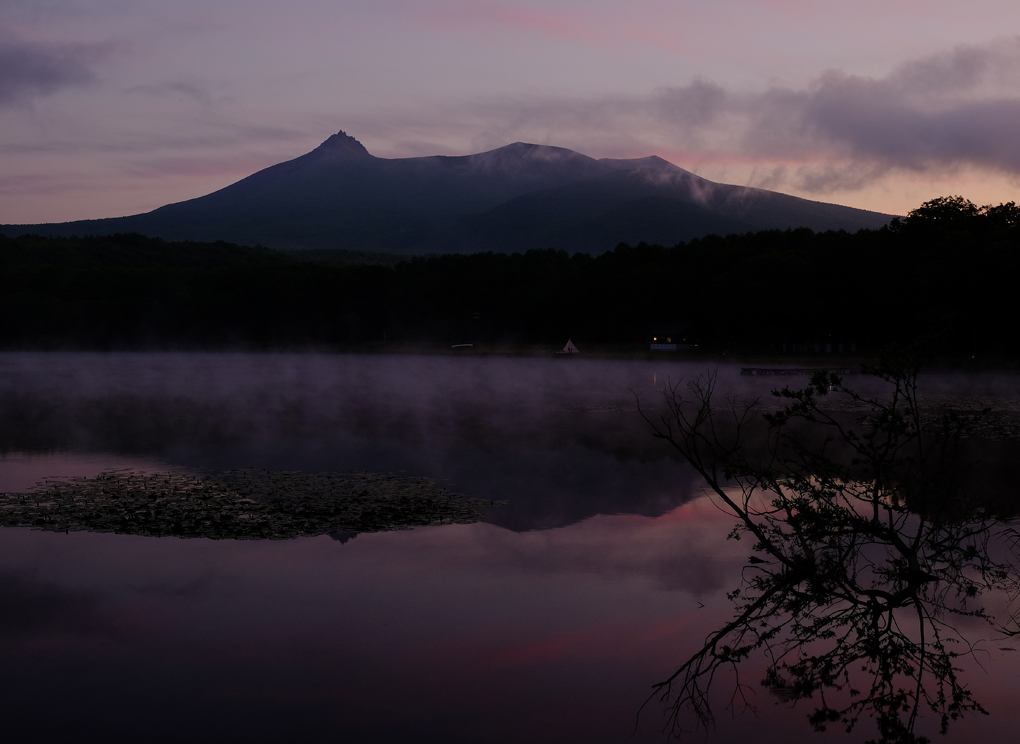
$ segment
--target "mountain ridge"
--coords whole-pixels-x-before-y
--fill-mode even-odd
[[[415,253],[513,251],[551,247],[599,254],[621,242],[674,244],[710,233],[739,233],[763,229],[807,227],[814,230],[878,228],[893,216],[803,199],[776,192],[712,182],[656,156],[632,159],[593,158],[566,148],[518,142],[477,154],[387,159],[374,156],[358,140],[341,130],[304,155],[269,167],[204,196],[166,205],[150,212],[125,217],[29,225],[0,225],[0,233],[18,235],[30,232],[53,236],[136,232],[170,240],[225,241],[284,249],[341,249]]]

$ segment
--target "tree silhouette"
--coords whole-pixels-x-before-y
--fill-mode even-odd
[[[810,724],[819,731],[836,724],[851,732],[862,717],[875,719],[881,743],[927,742],[914,729],[925,710],[938,716],[942,732],[960,715],[985,712],[960,677],[956,659],[975,649],[952,625],[955,618],[978,618],[995,634],[1017,634],[1016,617],[996,619],[979,602],[985,593],[1003,591],[1014,597],[1020,587],[1017,554],[1018,534],[1004,518],[988,513],[963,485],[959,443],[972,423],[951,415],[923,416],[917,404],[917,365],[899,362],[872,371],[888,388],[886,397],[859,395],[834,374],[816,373],[807,389],[773,391],[783,406],[776,412],[764,412],[759,401],[715,403],[715,374],[665,386],[666,413],[651,423],[655,435],[670,443],[704,478],[714,501],[739,520],[730,536],[752,538],[753,551],[738,589],[731,594],[736,613],[669,677],[654,686],[653,695],[669,706],[667,730],[676,735],[714,722],[709,692],[722,671],[737,671],[751,656],[767,659],[762,685],[784,702],[811,701]],[[728,706],[751,705],[748,688],[737,674]]]

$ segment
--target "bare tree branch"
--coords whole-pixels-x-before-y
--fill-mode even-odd
[[[1020,594],[1019,535],[1007,521],[988,515],[961,486],[959,444],[965,425],[950,415],[925,424],[917,402],[917,365],[901,362],[870,371],[888,385],[888,397],[867,397],[847,387],[837,375],[817,373],[805,389],[773,391],[783,404],[779,412],[763,413],[759,400],[728,399],[713,407],[718,378],[713,371],[686,383],[669,381],[662,392],[666,412],[653,421],[637,403],[654,436],[666,441],[701,475],[715,504],[739,521],[731,536],[752,535],[754,554],[731,598],[735,601],[734,617],[707,637],[703,646],[653,689],[648,702],[657,699],[668,707],[666,731],[675,735],[714,724],[711,689],[723,669],[735,672],[728,708],[752,708],[738,670],[751,655],[764,654],[768,662],[761,684],[780,699],[795,703],[811,699],[810,724],[820,731],[835,723],[851,732],[863,716],[875,720],[882,744],[914,744],[927,740],[914,732],[924,710],[937,715],[943,733],[953,719],[985,711],[958,676],[957,658],[974,654],[977,646],[956,632],[949,619],[966,617],[984,620],[990,632],[1008,636],[1018,633],[1016,612],[1001,621],[987,614],[980,601],[988,592],[1004,592],[1011,600]],[[867,409],[854,421],[820,405],[830,395]]]

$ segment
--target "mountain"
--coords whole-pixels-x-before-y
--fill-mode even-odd
[[[777,228],[809,227],[815,230],[877,228],[887,223],[892,216],[804,199],[769,191],[710,182],[657,157],[634,159],[595,159],[564,148],[518,143],[475,155],[389,159],[373,157],[361,143],[341,131],[308,154],[263,170],[211,194],[128,217],[49,224],[0,226],[0,233],[18,235],[30,232],[58,236],[136,232],[171,240],[226,241],[284,249],[329,248],[427,253],[444,252],[513,251],[545,247],[600,253],[621,242],[673,244],[711,233],[726,234]]]

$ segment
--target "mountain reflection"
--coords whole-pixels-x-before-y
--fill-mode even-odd
[[[95,477],[46,481],[30,493],[0,493],[0,526],[28,527],[57,532],[81,531],[213,539],[288,539],[336,533],[349,534],[477,522],[484,507],[494,505],[447,491],[428,479],[369,473],[346,474],[255,471],[233,471],[213,476],[172,473],[105,472]]]
[[[783,703],[809,702],[809,723],[820,732],[832,726],[850,731],[869,718],[883,744],[928,742],[917,730],[925,713],[934,714],[943,735],[956,718],[985,711],[961,675],[960,659],[974,654],[980,634],[1004,639],[1020,633],[1014,611],[989,612],[987,601],[1020,595],[1020,537],[1008,514],[996,514],[993,503],[969,489],[960,442],[980,427],[980,417],[924,413],[918,403],[916,366],[895,361],[873,372],[887,386],[882,395],[865,395],[844,384],[840,376],[818,372],[804,390],[775,390],[783,407],[764,413],[758,402],[713,401],[716,379],[711,373],[686,384],[668,384],[663,394],[667,410],[656,419],[648,418],[656,436],[667,441],[704,477],[718,506],[739,520],[730,537],[750,537],[752,552],[738,588],[730,594],[736,610],[672,675],[654,687],[670,710],[668,729],[675,734],[714,722],[712,689],[729,671],[735,675],[727,706],[733,711],[752,704],[738,670],[755,657],[767,660],[759,683]]]

